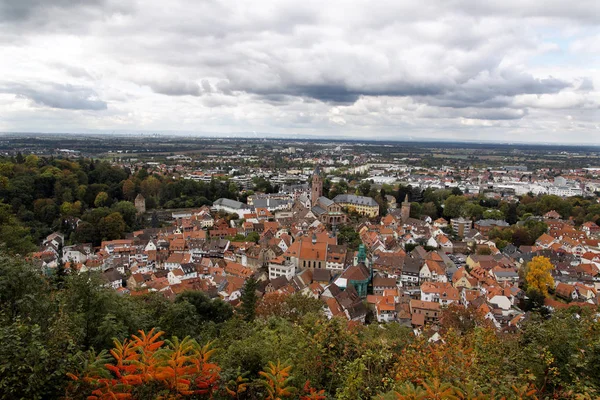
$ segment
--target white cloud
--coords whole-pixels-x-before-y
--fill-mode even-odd
[[[0,100],[3,107],[1,130],[29,131],[128,130],[178,130],[190,132],[263,132],[388,137],[399,138],[425,134],[431,137],[493,139],[515,136],[534,141],[548,138],[547,130],[576,129],[564,123],[568,115],[577,116],[577,133],[568,139],[598,143],[597,132],[600,74],[590,59],[598,43],[600,2],[585,0],[567,4],[559,0],[511,0],[496,4],[472,0],[430,1],[341,1],[261,1],[249,3],[219,0],[201,2],[142,0],[129,1],[97,0],[84,3],[68,0],[47,3],[30,0],[4,0],[0,8]]]

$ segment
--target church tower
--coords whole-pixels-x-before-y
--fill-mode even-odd
[[[318,164],[313,173],[312,179],[311,192],[311,203],[313,207],[317,204],[318,199],[323,195],[323,184],[322,179],[320,175],[321,171]]]
[[[402,222],[405,222],[410,216],[410,209],[411,205],[409,201],[408,200],[408,193],[405,197],[405,199],[401,206],[401,216]]]

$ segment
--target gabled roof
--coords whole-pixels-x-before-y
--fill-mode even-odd
[[[370,272],[363,262],[356,265],[348,267],[340,276],[340,278],[355,281],[363,281],[369,279],[370,275]]]

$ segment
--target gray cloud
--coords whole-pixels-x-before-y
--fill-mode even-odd
[[[17,97],[29,99],[36,104],[53,108],[75,110],[93,110],[95,111],[107,109],[107,103],[97,98],[97,94],[94,90],[84,87],[69,85],[53,84],[39,84],[34,87],[21,84],[0,84],[0,93],[7,93],[16,95]]]
[[[585,78],[582,78],[580,83],[578,87],[577,88],[578,91],[589,92],[594,91],[594,84],[591,78],[587,77],[583,77]]]
[[[12,93],[39,105],[55,108],[99,110],[107,108],[106,100],[110,98],[111,110],[90,121],[97,126],[133,128],[136,124],[155,129],[195,129],[202,120],[214,130],[268,131],[270,127],[337,132],[341,127],[348,132],[399,126],[422,130],[506,127],[517,129],[545,129],[562,125],[567,115],[575,115],[589,125],[597,118],[599,74],[572,43],[587,43],[595,38],[600,27],[600,1],[584,0],[566,5],[563,0],[508,0],[498,4],[473,0],[380,1],[375,8],[371,1],[261,0],[249,4],[228,0],[187,1],[129,0],[0,0],[0,54],[14,63],[0,67],[0,76],[13,84],[0,86],[1,93]],[[12,107],[25,116],[27,104],[21,102]],[[37,81],[64,82],[71,85],[41,84]],[[0,102],[9,102],[15,98],[1,95]]]
[[[149,83],[148,82],[148,86],[156,93],[172,96],[183,96],[187,95],[196,96],[200,96],[202,93],[201,87],[196,82],[190,81],[171,80],[169,81],[157,81]]]
[[[16,22],[26,20],[39,13],[47,12],[52,10],[71,9],[85,7],[100,7],[106,4],[105,0],[87,0],[84,2],[77,0],[2,0],[0,3],[0,21],[12,21]]]

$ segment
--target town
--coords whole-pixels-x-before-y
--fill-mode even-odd
[[[40,238],[41,246],[30,258],[50,277],[59,269],[76,274],[94,270],[100,273],[107,286],[125,296],[142,296],[153,291],[171,300],[185,291],[199,291],[237,307],[249,279],[259,297],[298,294],[320,300],[325,315],[362,323],[395,323],[412,328],[417,335],[437,326],[442,310],[452,305],[469,309],[503,331],[517,330],[535,303],[549,312],[573,305],[596,308],[600,286],[600,203],[600,169],[586,162],[597,154],[585,149],[570,153],[558,150],[533,157],[525,154],[528,150],[493,148],[474,152],[467,149],[427,150],[439,157],[414,157],[415,148],[394,144],[265,141],[242,141],[234,151],[217,140],[213,151],[140,154],[121,150],[108,150],[100,156],[115,168],[136,172],[120,183],[121,193],[110,196],[99,188],[87,196],[98,208],[129,201],[130,221],[119,229],[85,236],[89,224],[78,200],[55,205],[62,229]],[[548,260],[552,283],[537,296],[526,276],[534,260]],[[84,147],[73,150],[60,149],[47,154],[29,155],[24,163],[43,163],[44,156],[74,161],[87,154]],[[199,197],[192,185],[216,185],[227,187]],[[557,157],[555,168],[535,167],[545,162],[540,157]],[[177,186],[171,194],[159,185]],[[6,157],[16,157],[14,149]]]

